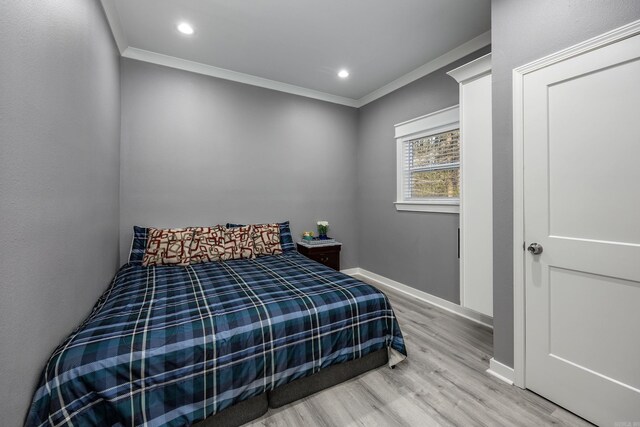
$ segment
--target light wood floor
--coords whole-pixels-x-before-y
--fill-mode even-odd
[[[409,357],[394,369],[383,367],[278,409],[270,409],[267,414],[247,425],[252,426],[431,426],[587,426],[591,424],[535,394],[501,382],[485,372],[492,356],[492,333],[490,329],[402,294],[382,288],[391,301],[403,332]]]

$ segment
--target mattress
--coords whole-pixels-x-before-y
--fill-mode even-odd
[[[189,425],[246,400],[327,368],[386,348],[391,352],[390,363],[396,363],[406,356],[404,341],[392,308],[385,295],[372,286],[330,269],[295,252],[280,255],[179,267],[172,266],[148,267],[126,264],[117,273],[112,283],[95,305],[90,315],[54,352],[45,367],[28,414],[26,425],[135,425],[164,426]]]

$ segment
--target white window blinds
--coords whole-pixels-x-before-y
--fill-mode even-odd
[[[403,142],[403,165],[404,181],[403,195],[405,200],[446,199],[455,199],[459,197],[460,165],[460,149],[459,130],[457,129],[430,136],[406,141]]]

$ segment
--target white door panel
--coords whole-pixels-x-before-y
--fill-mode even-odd
[[[492,263],[493,255],[492,234],[493,230],[492,219],[492,159],[491,144],[492,140],[491,117],[491,74],[461,85],[461,135],[462,139],[461,196],[461,250],[463,288],[461,294],[463,306],[493,317],[493,280]]]
[[[491,55],[487,54],[447,73],[459,82],[460,100],[461,173],[460,212],[460,294],[461,305],[488,316],[493,317],[493,254],[492,163],[492,119],[491,96],[492,89],[491,66]]]
[[[637,306],[637,302],[640,297],[640,283],[554,267],[549,267],[549,274],[549,323],[554,326],[549,332],[549,351],[550,355],[575,363],[577,366],[594,371],[614,380],[622,382],[626,379],[629,386],[640,390],[640,370],[635,363],[630,363],[630,355],[637,354],[638,348],[637,340],[629,339],[635,333],[640,322],[640,311]],[[575,298],[582,294],[589,295],[589,298]]]
[[[640,183],[640,168],[636,157],[623,155],[630,153],[626,146],[640,138],[639,106],[630,104],[633,99],[640,99],[640,87],[620,83],[633,81],[635,76],[640,76],[640,60],[631,62],[551,85],[548,90],[549,127],[548,131],[549,159],[550,235],[566,237],[574,237],[616,242],[640,243],[640,225],[637,220],[640,209],[640,191],[633,191],[623,183],[633,182]]]
[[[640,422],[640,36],[635,36],[534,71],[524,77],[523,119],[524,155],[524,220],[526,245],[538,241],[544,249],[541,255],[528,254],[525,263],[526,320],[526,383],[528,387],[597,424],[612,425],[616,422]]]

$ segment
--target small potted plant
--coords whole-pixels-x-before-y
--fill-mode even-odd
[[[322,240],[327,239],[327,232],[329,227],[329,223],[326,221],[318,221],[317,224],[318,231],[319,237]]]

